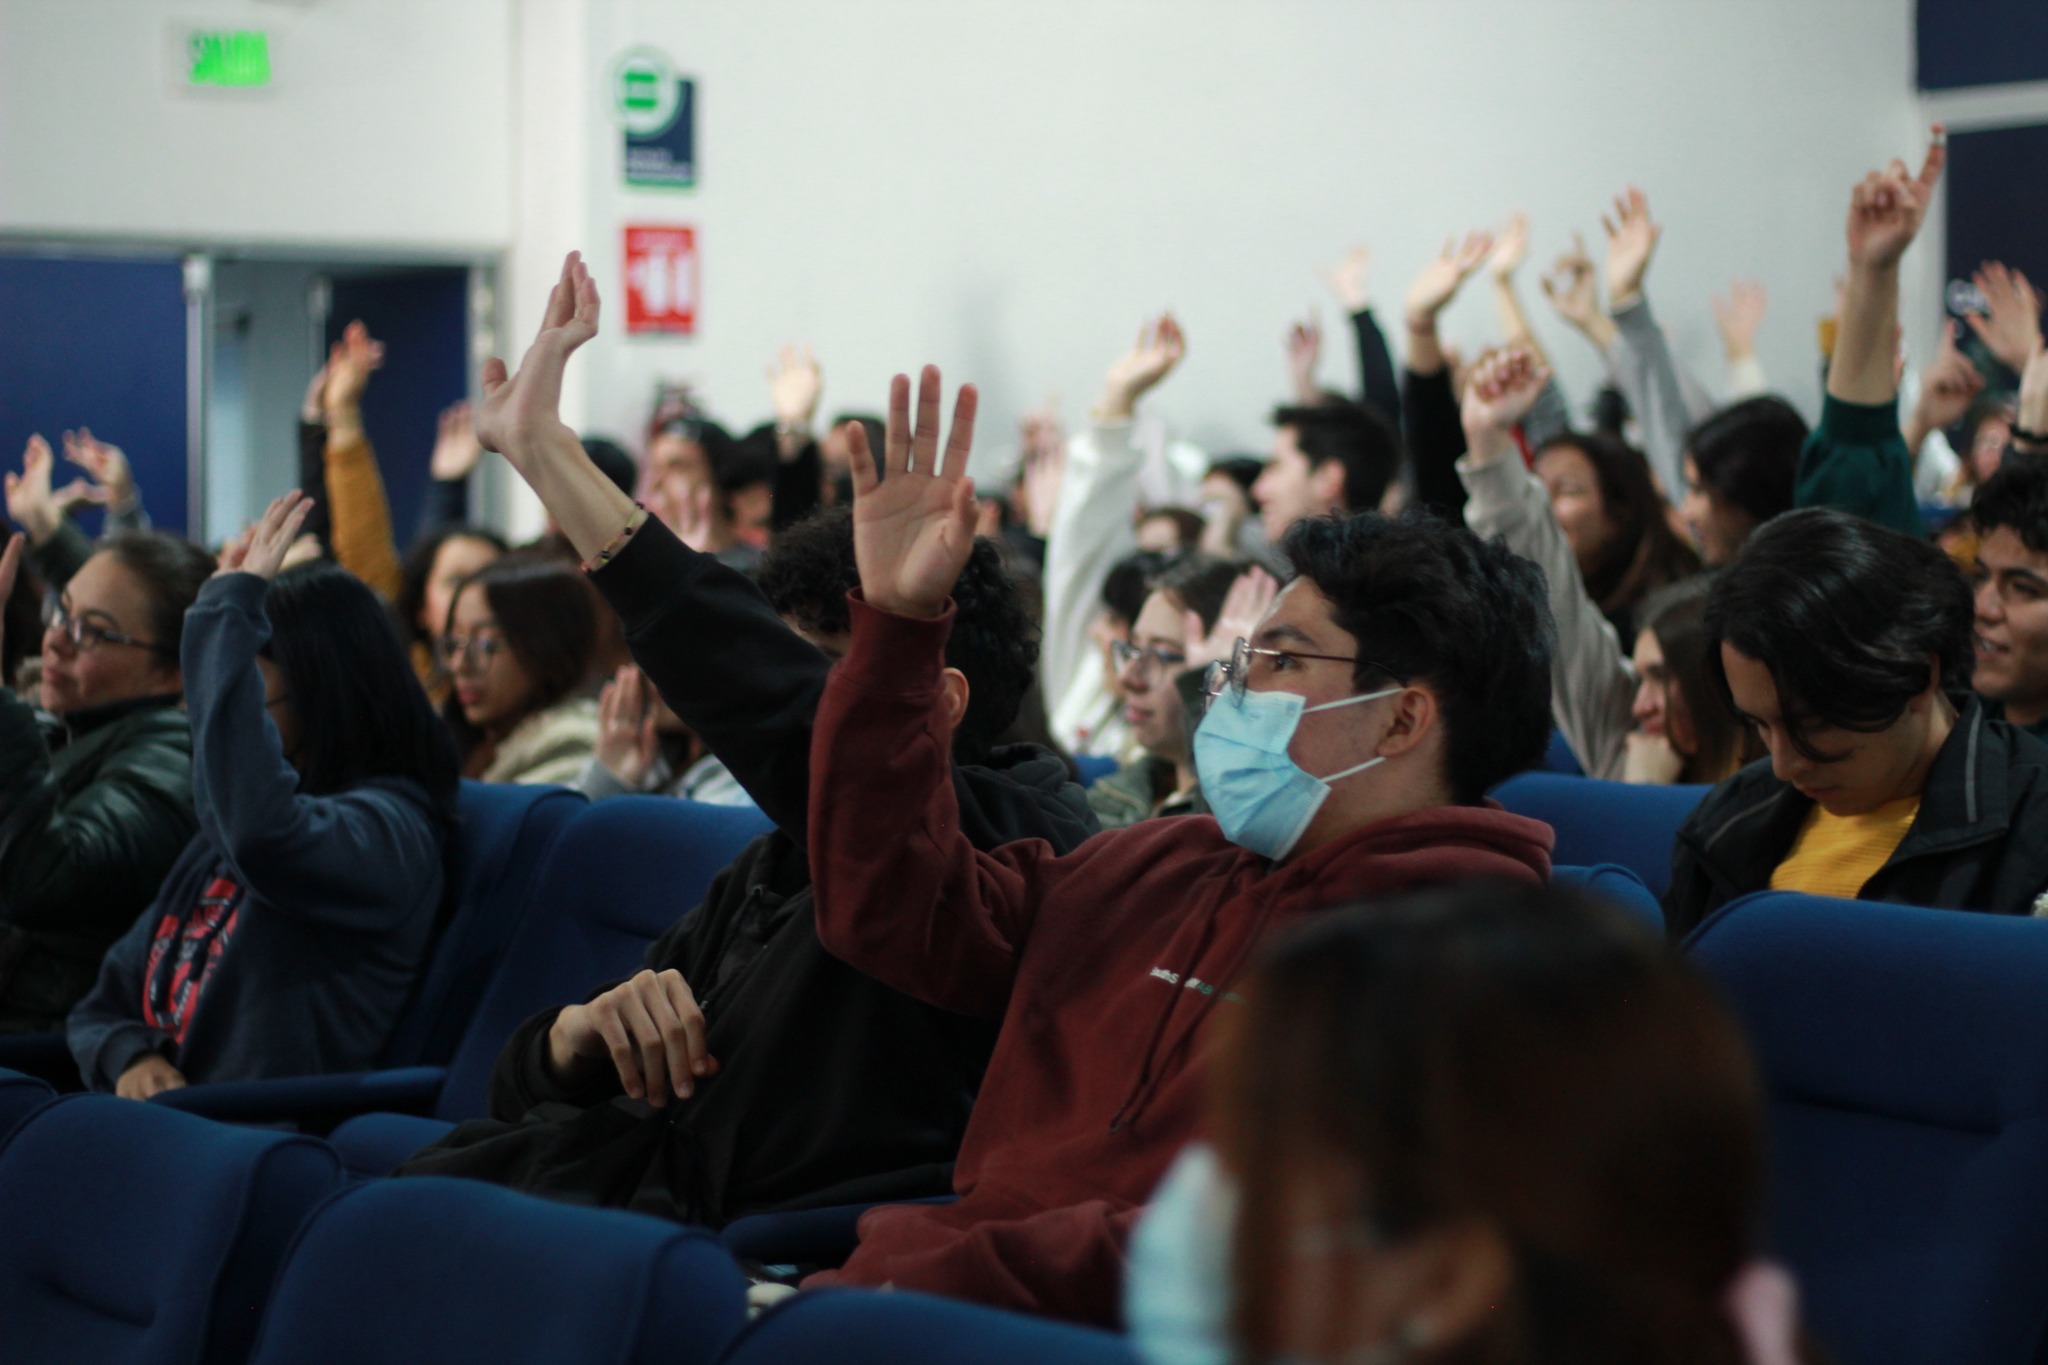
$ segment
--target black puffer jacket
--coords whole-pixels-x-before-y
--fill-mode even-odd
[[[156,896],[164,877],[197,830],[191,782],[191,741],[188,719],[176,696],[137,700],[71,714],[53,749],[30,705],[10,690],[0,689],[0,1033],[60,1028],[69,1009],[93,986],[102,958]]]
[[[1967,699],[1929,774],[1915,822],[1891,857],[1866,883],[1859,899],[2017,914],[2034,914],[2048,885],[2048,746],[2003,721],[1989,718],[1980,700]],[[1751,764],[1710,792],[1677,834],[1671,885],[1664,900],[1667,931],[1681,939],[1718,907],[1741,895],[1768,888],[1771,874],[1790,853],[1814,802],[1774,776],[1768,759]]]

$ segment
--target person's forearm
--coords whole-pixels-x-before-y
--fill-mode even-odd
[[[1398,428],[1400,421],[1400,387],[1386,339],[1370,307],[1365,307],[1352,315],[1361,373],[1361,397],[1365,405],[1375,410],[1388,422]]]
[[[592,462],[574,433],[565,426],[539,439],[536,450],[521,453],[511,461],[582,558],[594,558],[620,535],[634,515],[636,503]]]
[[[1436,319],[1433,315],[1426,319],[1409,318],[1407,326],[1407,346],[1405,367],[1410,373],[1426,377],[1440,374],[1446,368],[1446,360],[1438,333]]]
[[[1440,363],[1436,371],[1425,374],[1410,369],[1405,376],[1402,396],[1404,437],[1411,463],[1414,502],[1456,521],[1466,502],[1466,492],[1455,471],[1455,463],[1465,452],[1465,437],[1449,374]]]
[[[1894,338],[1897,326],[1899,276],[1896,264],[1886,266],[1852,265],[1846,277],[1839,326],[1828,374],[1827,394],[1844,401],[1869,405],[1888,403],[1895,398]]]
[[[1645,456],[1667,499],[1675,504],[1684,497],[1683,452],[1689,421],[1683,390],[1666,334],[1656,321],[1645,298],[1638,293],[1634,304],[1613,314],[1614,334],[1607,353],[1609,369],[1619,390],[1640,423]]]
[[[403,575],[393,534],[389,504],[376,457],[359,425],[329,423],[325,457],[324,490],[331,526],[331,550],[337,564],[355,574],[387,601],[395,600],[402,589]]]
[[[1495,277],[1493,281],[1493,293],[1497,312],[1508,346],[1522,346],[1533,354],[1539,364],[1548,367],[1548,357],[1532,329],[1520,302],[1511,278]]]

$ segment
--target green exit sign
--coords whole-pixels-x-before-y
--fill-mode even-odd
[[[271,69],[268,34],[258,30],[196,29],[187,35],[187,82],[190,86],[244,89],[266,87],[271,81]]]

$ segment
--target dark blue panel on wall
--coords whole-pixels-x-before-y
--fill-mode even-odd
[[[1997,260],[2022,271],[2039,288],[2048,284],[2048,180],[2038,169],[2048,166],[2048,125],[1957,134],[1949,141],[1949,162],[1945,173],[1947,204],[1947,279],[1964,280],[1984,261]]]
[[[360,320],[385,347],[384,365],[372,378],[364,402],[364,424],[379,460],[392,511],[394,533],[402,551],[411,541],[419,517],[429,476],[428,467],[440,411],[468,395],[468,333],[467,270],[438,267],[370,277],[338,277],[333,282],[328,327],[330,345],[350,321]]]
[[[1919,0],[1917,11],[1917,84],[1923,89],[1943,89],[2048,79],[2048,0]]]
[[[66,482],[80,471],[62,462],[61,432],[82,426],[123,449],[131,461],[148,510],[158,527],[182,532],[186,524],[187,465],[185,311],[179,262],[0,255],[0,463],[16,470],[29,435],[42,433],[58,455],[57,483]],[[89,511],[78,518],[90,530],[97,531],[98,515]]]

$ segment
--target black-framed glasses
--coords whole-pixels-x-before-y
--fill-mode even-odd
[[[1142,661],[1151,674],[1169,673],[1182,667],[1188,662],[1184,652],[1156,647],[1141,647],[1123,640],[1111,641],[1110,652],[1114,666],[1119,673],[1135,662]]]
[[[86,652],[104,645],[117,645],[138,648],[169,657],[177,657],[178,650],[136,638],[116,629],[73,615],[59,600],[53,599],[46,603],[42,618],[46,631],[54,631],[67,641],[76,652]]]
[[[1282,660],[1316,660],[1357,664],[1363,661],[1393,676],[1390,670],[1356,656],[1339,656],[1252,646],[1247,639],[1240,637],[1236,640],[1230,660],[1212,663],[1204,680],[1204,694],[1210,703],[1221,697],[1227,689],[1235,699],[1241,700],[1245,692],[1253,663],[1256,659],[1265,658],[1277,665]]]
[[[438,656],[443,668],[452,673],[464,665],[477,669],[487,668],[497,655],[506,648],[505,642],[497,635],[480,632],[465,639],[452,635],[445,636],[439,645]]]

